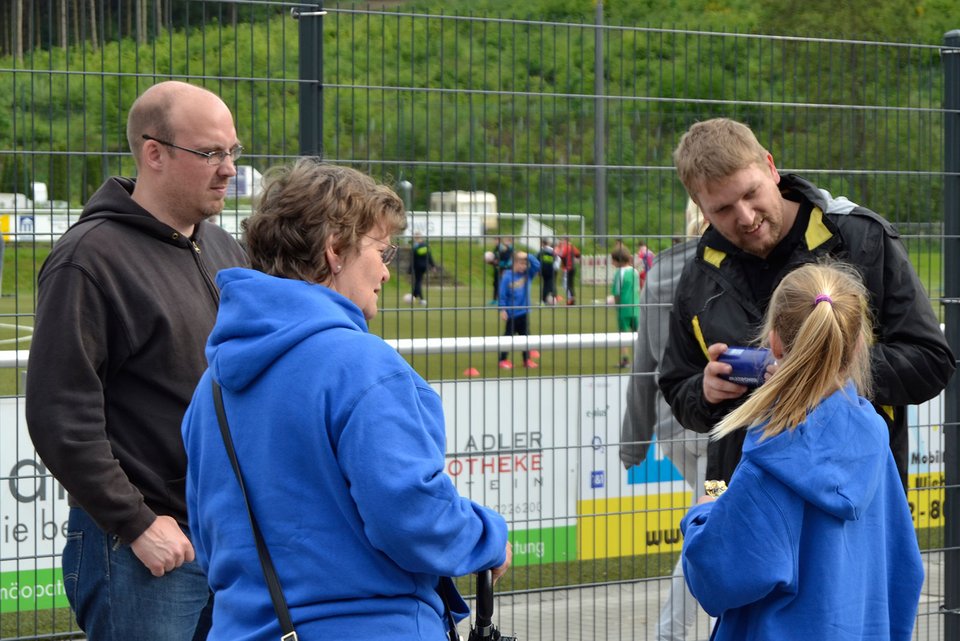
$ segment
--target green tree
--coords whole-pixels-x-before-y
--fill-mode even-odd
[[[847,0],[840,2],[833,0],[757,0],[758,29],[762,32],[774,34],[831,38],[854,38],[862,40],[884,40],[906,42],[916,41],[918,36],[917,29],[918,7],[922,5],[914,0]]]
[[[104,180],[104,176],[102,168],[101,158],[95,154],[85,155],[83,162],[83,170],[81,182],[81,202],[85,203],[96,190],[100,187]]]
[[[68,158],[66,154],[51,154],[50,163],[50,173],[48,181],[49,196],[51,200],[59,200],[70,201],[69,187],[68,164]]]
[[[29,187],[31,180],[26,160],[24,156],[14,155],[12,156],[7,156],[3,164],[2,177],[0,180],[0,192],[29,194]]]

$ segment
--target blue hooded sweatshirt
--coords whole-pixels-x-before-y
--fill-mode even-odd
[[[444,606],[436,591],[440,576],[460,576],[504,563],[507,526],[499,514],[460,496],[444,471],[445,440],[444,417],[439,396],[390,346],[369,331],[360,309],[345,297],[321,285],[274,277],[246,269],[226,269],[217,275],[222,304],[206,349],[209,364],[183,420],[182,432],[188,459],[186,491],[192,541],[215,596],[211,641],[278,639],[281,634],[262,573],[246,510],[220,434],[212,400],[211,375],[222,386],[227,417],[250,501],[275,565],[299,636],[303,639],[408,639],[441,641],[445,635]],[[453,607],[462,620],[467,610],[459,597]]]
[[[690,590],[707,612],[719,618],[711,640],[812,640],[848,641],[910,640],[924,574],[909,508],[890,448],[887,428],[873,407],[850,385],[823,400],[795,430],[761,441],[762,430],[752,428],[747,435],[742,458],[726,492],[714,502],[693,507],[683,519],[683,569]]]

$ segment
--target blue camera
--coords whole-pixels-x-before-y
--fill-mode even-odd
[[[730,364],[733,368],[730,374],[722,377],[732,382],[749,387],[758,387],[764,383],[766,369],[774,360],[769,349],[763,348],[739,347],[729,347],[717,360]]]

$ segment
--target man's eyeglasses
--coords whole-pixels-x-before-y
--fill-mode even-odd
[[[163,145],[171,147],[191,153],[204,158],[207,164],[213,166],[217,166],[221,164],[229,157],[235,163],[241,156],[243,149],[242,145],[236,145],[228,151],[213,151],[205,152],[177,145],[173,143],[156,138],[143,133],[142,138],[145,140],[153,141]]]
[[[364,236],[379,243],[386,244],[386,248],[380,251],[382,261],[385,266],[389,265],[393,261],[397,254],[399,249],[397,245],[391,244],[368,235],[369,234],[361,234]]]

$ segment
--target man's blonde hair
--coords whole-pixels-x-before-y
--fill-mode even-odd
[[[860,395],[871,396],[870,349],[873,339],[867,291],[855,269],[850,265],[833,261],[801,266],[787,275],[773,293],[761,334],[766,344],[771,330],[776,330],[785,352],[774,375],[754,392],[740,407],[734,410],[712,429],[711,436],[715,441],[744,426],[762,425],[764,439],[796,427],[823,398],[844,386],[848,379],[854,382]]]
[[[694,123],[681,138],[673,154],[674,163],[680,179],[690,196],[694,197],[705,183],[727,178],[736,172],[753,164],[763,165],[769,152],[758,141],[750,128],[745,124],[726,118],[716,118]]]

